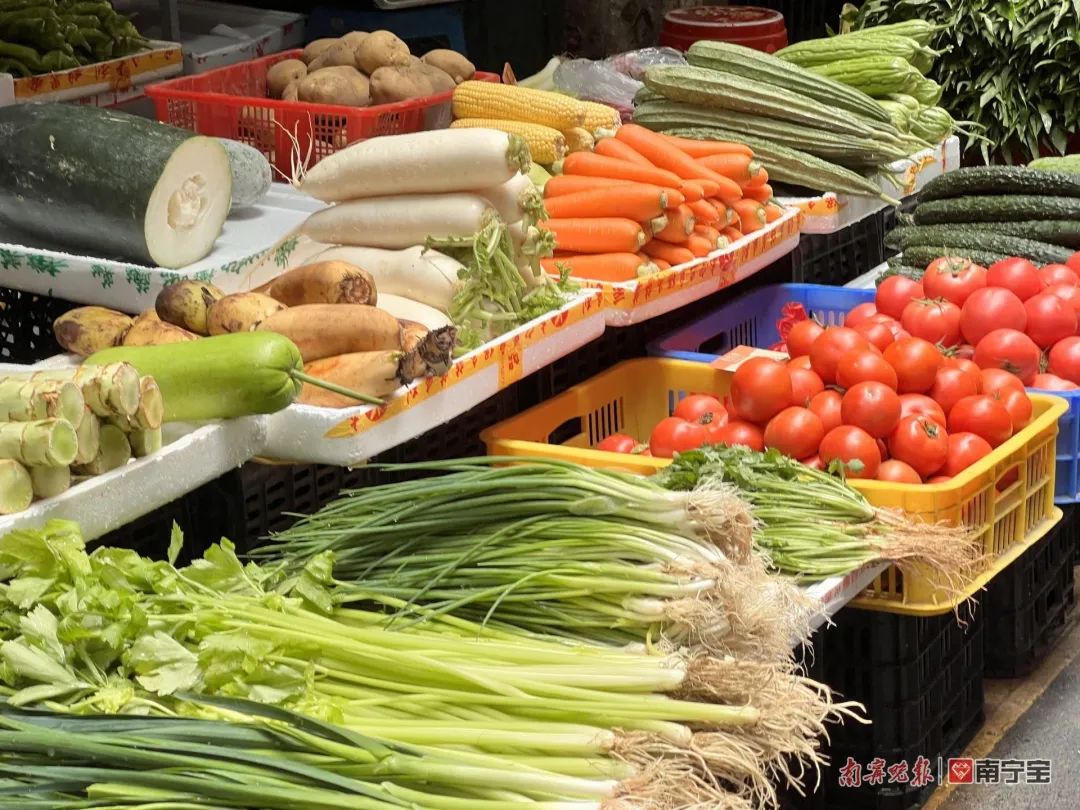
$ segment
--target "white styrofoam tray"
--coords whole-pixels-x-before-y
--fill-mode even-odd
[[[832,577],[804,588],[807,594],[821,603],[821,610],[812,618],[811,629],[816,630],[824,624],[841,609],[868,587],[891,563],[873,561],[845,575]]]
[[[250,289],[247,273],[280,238],[300,225],[308,215],[325,204],[302,195],[287,185],[275,183],[270,193],[258,206],[239,209],[231,213],[213,251],[203,260],[184,268],[169,270],[86,256],[81,256],[42,246],[29,246],[25,235],[9,231],[0,224],[0,286],[85,304],[96,304],[134,313],[153,306],[156,296],[164,286],[188,276],[212,282],[227,293]]]
[[[16,528],[37,528],[51,519],[66,519],[79,522],[85,539],[93,540],[163,506],[237,467],[254,456],[265,440],[265,420],[261,416],[200,425],[169,424],[165,426],[165,444],[161,450],[149,456],[131,461],[123,467],[79,482],[60,495],[35,502],[25,511],[0,517],[0,536]],[[0,365],[0,375],[71,365],[69,356],[56,356],[34,366]]]
[[[801,231],[806,234],[826,234],[838,231],[888,207],[887,203],[877,198],[829,192],[816,197],[796,198],[779,198],[783,204],[799,207],[803,212]],[[882,191],[889,196],[903,198],[915,194],[934,178],[960,167],[960,154],[959,137],[953,136],[935,147],[890,164],[889,168],[895,175],[900,188],[884,175],[878,175],[877,180]]]
[[[385,408],[368,406],[340,409],[294,405],[269,417],[265,444],[259,454],[276,460],[349,466],[359,464],[376,455],[401,444],[464,413],[516,381],[577,350],[602,334],[605,325],[600,290],[583,290],[560,309],[542,316],[457,360],[446,376],[419,380],[398,392]]]

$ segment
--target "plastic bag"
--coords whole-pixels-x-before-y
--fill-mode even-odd
[[[563,61],[554,72],[554,83],[558,90],[581,99],[603,103],[616,108],[626,121],[632,115],[634,96],[643,86],[641,78],[648,67],[659,64],[670,64],[685,65],[686,61],[680,53],[674,49],[651,47],[618,54],[601,61],[578,59]]]
[[[636,80],[641,81],[647,68],[656,65],[669,65],[686,66],[687,62],[683,54],[675,49],[667,47],[650,47],[613,55],[602,62],[615,70]]]

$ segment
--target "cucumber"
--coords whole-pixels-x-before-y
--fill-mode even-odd
[[[967,196],[921,202],[915,210],[915,220],[918,225],[965,222],[1010,222],[1032,220],[1080,220],[1080,198],[1053,196],[1016,195],[1007,196]]]
[[[1080,197],[1080,177],[1062,172],[1042,170],[1017,166],[991,166],[964,168],[946,173],[930,181],[920,194],[919,202],[980,194],[995,195],[1015,194],[1034,195],[1053,195],[1065,197]]]
[[[231,198],[232,208],[246,207],[256,205],[270,190],[273,178],[272,168],[264,155],[252,146],[237,141],[222,138],[218,139],[227,152],[230,164],[232,180],[232,191]]]
[[[950,245],[963,251],[979,250],[1023,257],[1040,264],[1063,263],[1073,254],[1070,249],[1026,238],[1003,234],[984,229],[979,225],[950,226],[941,225],[900,229],[891,233],[895,240],[887,240],[886,244],[901,249],[906,253],[914,247],[942,245]]]
[[[1027,166],[1032,169],[1048,170],[1075,175],[1080,175],[1080,154],[1044,157],[1031,161]]]
[[[1012,253],[1001,253],[983,250],[966,249],[955,246],[914,246],[903,253],[904,262],[911,265],[925,267],[935,259],[945,257],[959,257],[968,259],[985,267],[1013,255]]]
[[[1056,220],[1042,221],[973,223],[958,223],[897,228],[886,235],[886,245],[902,249],[907,244],[917,244],[911,239],[926,234],[929,238],[951,243],[948,237],[950,233],[976,230],[999,235],[1029,239],[1066,248],[1080,249],[1080,221]]]
[[[227,153],[217,140],[130,115],[91,106],[59,104],[17,104],[0,109],[0,221],[52,245],[84,253],[171,268],[192,264],[210,253],[228,214],[231,194],[231,171]]]

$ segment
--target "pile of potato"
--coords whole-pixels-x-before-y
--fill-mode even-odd
[[[464,56],[452,50],[442,49],[433,50],[421,57],[413,56],[405,42],[389,31],[363,32],[355,31],[338,38],[318,39],[304,49],[301,59],[289,59],[273,64],[266,73],[270,97],[283,100],[358,107],[391,103],[426,97],[450,91],[459,83],[473,77],[476,68]]]

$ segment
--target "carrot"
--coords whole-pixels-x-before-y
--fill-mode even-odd
[[[696,181],[683,181],[679,187],[679,189],[684,196],[686,202],[692,202],[702,199],[706,197],[703,187]]]
[[[765,205],[765,211],[766,223],[772,223],[784,215],[784,209],[780,206],[771,202]]]
[[[589,152],[579,152],[568,155],[563,162],[562,173],[566,174],[617,179],[652,184],[667,188],[682,189],[685,182],[674,173],[653,167],[641,165]]]
[[[664,270],[669,269],[671,266],[670,262],[657,258],[647,256],[643,253],[638,253],[639,257],[646,261],[656,265],[661,271]]]
[[[704,188],[706,197],[718,196],[727,204],[740,198],[742,194],[736,182],[713,171],[664,139],[661,135],[641,126],[630,123],[622,125],[616,134],[616,139],[623,141],[658,167],[672,172],[685,180],[692,181],[710,181],[718,185],[718,189]]]
[[[343,354],[322,359],[304,365],[304,370],[306,374],[358,392],[378,397],[385,397],[395,392],[397,388],[429,373],[430,369],[417,352],[388,351],[384,350]],[[302,404],[332,408],[352,407],[358,404],[354,399],[305,383],[297,401]]]
[[[750,180],[743,184],[743,188],[754,188],[769,182],[769,177],[767,169],[763,168],[753,176]]]
[[[730,226],[721,229],[720,233],[729,240],[729,244],[733,243],[743,238],[744,236],[743,232],[736,227]]]
[[[359,304],[336,304],[304,304],[281,310],[263,320],[256,329],[281,334],[293,341],[299,349],[305,363],[337,355],[359,352],[398,349],[402,348],[402,330],[396,318],[378,307]]]
[[[752,233],[762,228],[766,223],[764,206],[755,200],[745,199],[735,203],[732,207],[739,219],[740,227],[744,234]]]
[[[745,198],[755,200],[764,204],[773,198],[773,190],[770,184],[763,184],[752,188],[748,187],[743,189]]]
[[[720,242],[723,238],[719,230],[710,225],[704,224],[697,224],[694,229],[694,233],[707,239],[715,247],[722,247],[726,243]]]
[[[618,186],[628,186],[634,184],[634,181],[607,178],[589,177],[581,175],[572,175],[563,174],[554,176],[545,183],[544,190],[545,200],[571,194],[594,191],[599,188],[612,188]]]
[[[720,220],[721,215],[717,208],[713,204],[706,200],[700,200],[688,205],[698,223],[712,224]]]
[[[598,141],[593,151],[598,154],[617,159],[623,160],[640,165],[651,167],[655,165],[632,147],[614,137],[608,137]]]
[[[589,218],[549,219],[538,223],[541,229],[549,231],[555,235],[558,250],[582,253],[599,253],[636,252],[647,241],[646,234],[638,223],[627,218],[601,217]]]
[[[600,188],[565,195],[546,200],[545,207],[549,216],[557,218],[590,217],[624,217],[639,221],[644,221],[661,216],[668,206],[667,193],[655,186],[631,184],[623,186]]]
[[[665,134],[664,138],[692,157],[699,158],[719,154],[735,153],[753,157],[753,150],[744,144],[729,142],[681,138]]]
[[[668,227],[669,223],[669,219],[665,211],[665,214],[645,222],[640,223],[647,236],[651,238],[654,235],[659,233]]]
[[[642,248],[642,252],[647,256],[665,261],[674,266],[689,262],[694,259],[694,255],[689,249],[658,240],[654,240]]]
[[[715,172],[729,178],[743,186],[751,180],[764,169],[759,162],[744,154],[734,153],[725,153],[698,158],[698,162]]]
[[[710,244],[709,240],[702,236],[694,234],[687,239],[687,248],[693,253],[695,257],[702,257],[707,255],[718,248],[714,244]]]
[[[677,208],[666,211],[668,222],[665,228],[655,233],[656,238],[674,244],[682,244],[693,231],[695,223],[695,218],[689,206],[685,204]]]
[[[563,266],[568,267],[572,276],[610,282],[632,281],[641,276],[657,272],[659,268],[647,257],[643,259],[636,253],[621,253],[583,254],[565,257],[542,258],[541,263],[547,273],[558,274]]]

